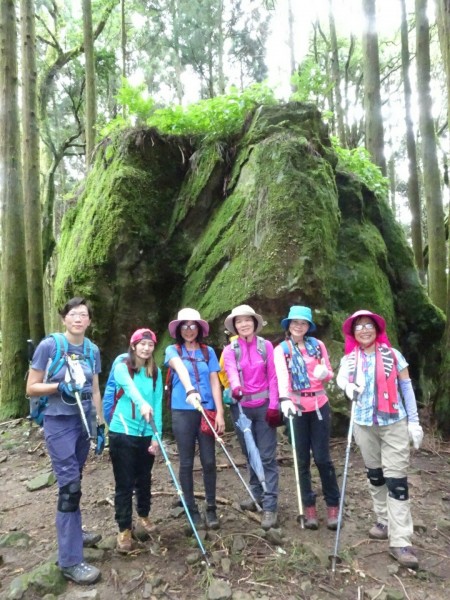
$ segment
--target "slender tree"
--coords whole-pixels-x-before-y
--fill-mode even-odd
[[[0,4],[0,114],[1,164],[0,173],[3,179],[2,254],[1,320],[2,324],[2,351],[0,420],[25,414],[27,401],[24,392],[24,376],[27,366],[26,341],[29,336],[28,319],[27,286],[24,231],[23,200],[21,173],[18,101],[17,33],[16,18],[16,0],[3,0]]]
[[[362,0],[364,19],[365,20],[362,39],[363,51],[364,85],[365,137],[365,146],[372,156],[374,161],[380,168],[384,176],[387,174],[386,161],[384,153],[384,133],[381,107],[380,80],[380,72],[378,42],[378,37],[376,23],[376,7],[375,0]]]
[[[93,152],[95,144],[96,104],[96,92],[95,63],[94,42],[92,24],[92,11],[91,0],[83,0],[83,32],[86,76],[85,97],[85,130],[86,152],[86,165],[89,169],[93,156]]]
[[[425,272],[423,254],[422,215],[419,185],[416,144],[414,129],[411,111],[411,103],[412,93],[409,73],[410,55],[409,50],[408,29],[405,0],[401,0],[401,47],[402,69],[405,115],[406,142],[408,161],[408,170],[407,193],[411,216],[411,232],[412,246],[416,264],[422,282],[425,282]]]
[[[338,137],[342,146],[346,148],[346,137],[344,113],[341,90],[341,80],[340,67],[337,36],[334,17],[333,4],[332,0],[329,0],[329,24],[330,34],[332,75],[333,79],[334,101]]]
[[[429,256],[428,273],[428,283],[430,298],[438,307],[445,311],[447,306],[446,263],[446,253],[443,204],[436,144],[436,138],[432,110],[432,100],[430,88],[430,39],[429,24],[427,14],[427,0],[416,0],[415,4],[416,22],[416,37],[417,85],[419,109],[419,125],[421,140],[424,192],[426,200],[427,224]]]
[[[23,171],[23,190],[26,258],[30,333],[33,340],[38,341],[43,338],[45,333],[44,316],[43,283],[43,265],[41,224],[40,179],[39,127],[37,116],[37,79],[36,56],[35,15],[35,0],[20,0],[21,29],[21,47],[22,77],[21,81],[22,97],[22,149]]]

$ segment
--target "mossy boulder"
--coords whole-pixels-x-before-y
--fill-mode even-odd
[[[417,275],[410,248],[386,201],[376,196],[350,173],[340,172],[321,115],[313,105],[295,104],[257,108],[238,138],[209,145],[161,135],[150,129],[129,130],[100,146],[94,166],[75,208],[66,215],[57,252],[57,274],[55,282],[55,302],[60,306],[71,295],[84,294],[92,301],[95,316],[92,336],[101,348],[105,373],[115,355],[126,349],[130,333],[140,325],[152,326],[161,338],[157,353],[159,361],[168,342],[167,325],[181,306],[197,307],[211,325],[210,341],[218,350],[225,341],[222,322],[233,306],[247,302],[263,314],[267,324],[263,333],[275,342],[282,338],[279,322],[294,302],[312,306],[320,337],[329,345],[333,365],[337,367],[342,351],[342,320],[356,309],[365,308],[380,312],[387,320],[390,339],[406,353],[420,399],[427,400],[439,367],[438,343],[444,330],[444,315],[431,304]]]

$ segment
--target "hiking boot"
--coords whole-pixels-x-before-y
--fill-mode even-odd
[[[417,570],[419,566],[419,562],[411,545],[406,547],[389,547],[389,554],[403,566],[412,569]]]
[[[205,515],[206,525],[209,529],[213,529],[214,530],[219,529],[220,526],[218,518],[216,512],[216,506],[211,506],[206,507]]]
[[[116,548],[118,552],[123,553],[128,553],[132,551],[133,547],[132,533],[130,529],[128,529],[118,533],[117,540]]]
[[[388,526],[384,524],[377,522],[376,524],[371,527],[368,534],[370,539],[381,540],[387,540],[388,538]]]
[[[189,512],[193,523],[195,527],[196,528],[200,528],[204,527],[204,523],[201,515],[197,507],[194,508],[190,509],[189,508]]]
[[[156,528],[156,527],[150,520],[148,516],[144,517],[138,516],[136,522],[136,527],[142,531],[149,535],[155,532]]]
[[[102,535],[97,533],[83,531],[82,533],[83,547],[90,547],[94,546],[102,539]]]
[[[327,506],[327,528],[331,530],[337,530],[339,513],[339,507],[337,506]]]
[[[240,506],[242,510],[247,510],[251,512],[255,512],[257,511],[257,507],[254,501],[250,498],[247,499],[240,502]],[[258,504],[261,505],[261,501],[257,500]]]
[[[275,511],[264,511],[262,516],[261,525],[262,529],[267,530],[277,525],[277,512]]]
[[[61,571],[64,577],[78,584],[83,585],[93,584],[100,578],[101,574],[100,570],[94,566],[87,564],[89,563],[82,562],[78,564],[70,567],[62,567]]]
[[[309,506],[305,507],[304,511],[305,513],[305,527],[306,529],[317,530],[318,528],[318,521],[316,508],[313,504],[313,506]]]

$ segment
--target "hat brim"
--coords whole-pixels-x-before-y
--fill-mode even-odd
[[[224,324],[226,330],[235,335],[239,335],[234,326],[234,319],[239,316],[247,316],[254,317],[257,322],[257,326],[254,333],[257,334],[261,331],[264,325],[262,316],[256,313],[252,314],[240,315],[230,315],[225,319]]]
[[[172,338],[176,339],[176,332],[178,325],[186,321],[186,318],[181,320],[174,320],[169,323],[168,329],[169,333]],[[203,337],[207,337],[209,333],[209,324],[205,321],[201,319],[191,319],[201,328]]]
[[[384,318],[377,314],[366,310],[362,310],[356,312],[345,320],[342,327],[343,334],[354,337],[354,334],[352,330],[354,321],[359,318],[365,316],[371,318],[375,322],[380,333],[386,333],[386,322]]]
[[[294,319],[289,318],[285,318],[281,320],[281,325],[284,330],[288,330],[290,321]],[[313,332],[316,330],[316,326],[313,322],[306,319],[302,319],[308,321],[310,325],[307,333]]]

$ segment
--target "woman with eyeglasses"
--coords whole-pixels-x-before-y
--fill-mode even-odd
[[[343,327],[345,342],[345,355],[342,359],[336,382],[351,401],[356,401],[354,416],[354,436],[365,464],[376,520],[369,532],[369,537],[378,540],[389,540],[389,554],[403,566],[417,570],[419,562],[411,543],[413,531],[407,475],[409,465],[410,441],[417,450],[423,441],[423,431],[420,425],[415,395],[408,371],[408,363],[399,351],[391,347],[386,331],[386,321],[379,315],[366,310],[359,310],[345,320]]]
[[[109,427],[110,454],[115,482],[115,517],[119,530],[116,547],[119,552],[126,553],[132,551],[134,546],[132,536],[133,527],[132,510],[133,491],[136,499],[137,518],[135,522],[136,532],[149,535],[156,530],[149,518],[151,503],[151,479],[154,460],[160,449],[152,428],[148,421],[152,417],[158,433],[162,436],[162,403],[163,389],[161,372],[155,363],[154,351],[157,340],[155,333],[146,327],[135,331],[131,336],[127,358],[117,363],[114,369],[114,377],[116,384],[116,404]]]
[[[95,406],[99,427],[104,429],[104,424],[98,375],[101,370],[100,354],[97,346],[84,336],[91,323],[91,309],[84,298],[74,297],[68,301],[59,313],[65,329],[64,333],[55,333],[43,339],[34,352],[27,380],[26,393],[30,398],[46,396],[48,400],[44,415],[43,426],[46,444],[59,490],[56,517],[56,526],[58,546],[58,564],[64,577],[78,584],[91,584],[96,582],[101,575],[99,569],[85,562],[83,555],[83,547],[95,545],[101,538],[100,534],[83,531],[80,507],[81,489],[81,474],[90,449],[90,438],[85,426],[91,422],[91,412]],[[83,416],[77,401],[81,402]]]
[[[201,430],[202,414],[194,407],[199,401],[203,408],[216,411],[214,427],[219,436],[223,434],[225,427],[221,388],[218,373],[220,369],[219,362],[213,349],[202,342],[209,332],[209,324],[201,318],[199,312],[191,308],[184,308],[178,312],[177,318],[169,323],[168,329],[171,337],[177,340],[175,344],[168,346],[165,353],[165,365],[171,368],[170,402],[172,421],[172,429],[178,448],[180,465],[179,470],[180,483],[189,512],[195,527],[201,526],[203,520],[194,497],[193,469],[196,444],[198,445],[203,474],[206,504],[205,517],[207,528],[216,529],[220,526],[216,510],[216,476],[215,437]]]

